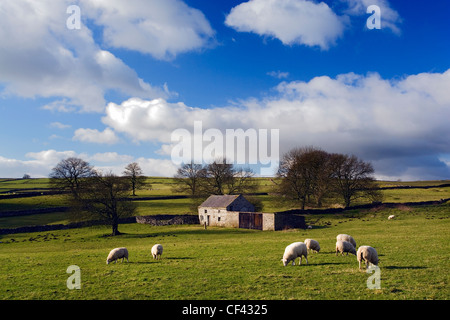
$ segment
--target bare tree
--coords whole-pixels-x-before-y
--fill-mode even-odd
[[[300,203],[303,210],[307,202],[313,193],[316,186],[316,182],[317,172],[320,171],[321,164],[317,162],[315,155],[319,151],[311,147],[305,147],[303,148],[296,148],[291,150],[284,155],[281,161],[277,176],[283,178],[278,186],[277,185],[279,193],[283,195],[286,200]]]
[[[227,163],[226,158],[216,160],[210,164],[203,166],[199,164],[185,164],[179,169],[174,177],[177,186],[175,190],[183,192],[188,191],[192,196],[203,197],[213,194],[215,195],[234,194],[253,192],[257,186],[253,178],[254,174],[249,170],[238,168],[234,168],[233,164]]]
[[[360,197],[368,197],[373,200],[379,201],[382,195],[376,187],[373,176],[374,170],[371,164],[363,161],[354,156],[350,156],[341,154],[330,154],[322,150],[312,147],[306,147],[292,149],[283,156],[277,175],[282,180],[277,186],[278,191],[283,197],[283,199],[299,203],[304,210],[306,203],[311,203],[312,199],[315,199],[315,204],[320,207],[325,198],[337,195],[342,198],[346,207],[350,206],[351,202]]]
[[[232,179],[228,180],[227,190],[228,194],[236,194],[256,192],[258,186],[255,179],[253,179],[254,173],[249,169],[238,168],[240,169],[233,168]]]
[[[205,189],[207,194],[222,195],[227,194],[227,186],[233,178],[233,165],[226,162],[226,159],[219,159],[206,166],[206,170]]]
[[[330,164],[331,159],[331,155],[324,151],[319,149],[311,150],[310,156],[310,160],[312,168],[314,180],[312,190],[312,194],[315,199],[315,202],[318,207],[321,207],[324,199],[332,195],[332,185],[333,173],[332,168]]]
[[[188,163],[190,164],[183,164],[177,171],[174,177],[176,187],[173,189],[177,192],[189,192],[191,196],[197,196],[205,192],[202,188],[203,184],[202,183],[206,175],[206,171],[201,164]]]
[[[218,159],[206,166],[205,171],[204,185],[203,187],[206,194],[224,195],[225,194],[236,194],[254,192],[257,186],[253,178],[254,175],[252,171],[248,170],[240,169],[234,167],[233,164],[227,163],[226,157],[222,159]]]
[[[70,190],[69,200],[72,214],[72,219],[81,220],[99,218],[112,226],[112,234],[115,235],[119,234],[118,225],[121,218],[134,215],[137,206],[127,198],[131,189],[129,182],[124,177],[119,177],[111,173],[105,174],[98,172],[84,160],[77,158],[69,158],[60,161],[50,174],[50,185],[61,190]]]
[[[128,198],[130,187],[129,181],[112,173],[104,174],[97,172],[86,181],[78,192],[78,196],[76,200],[78,212],[81,216],[92,218],[99,218],[112,227],[112,235],[116,235],[120,234],[118,227],[121,218],[133,216],[138,206]]]
[[[128,164],[123,172],[123,176],[128,180],[131,186],[132,194],[134,196],[136,196],[136,190],[141,188],[149,184],[146,184],[146,178],[143,174],[143,172],[141,168],[138,163],[134,162],[129,164]]]
[[[70,191],[72,195],[76,198],[78,197],[78,194],[83,182],[88,178],[93,176],[95,172],[92,166],[87,162],[79,158],[71,157],[60,161],[52,170],[49,176],[50,178],[50,185],[54,188],[64,191]]]
[[[331,163],[335,185],[335,189],[342,198],[346,207],[350,206],[351,202],[358,198],[367,196],[374,201],[380,201],[382,198],[382,194],[376,187],[375,180],[373,176],[374,171],[373,166],[369,163],[357,158],[356,156],[352,155],[333,154],[332,157]]]

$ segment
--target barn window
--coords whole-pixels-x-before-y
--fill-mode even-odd
[[[218,217],[218,221],[222,220],[221,219],[221,217]]]
[[[205,208],[204,213],[207,213],[207,209],[206,210]]]

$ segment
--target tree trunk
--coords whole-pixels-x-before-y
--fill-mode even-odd
[[[346,197],[345,200],[345,208],[349,208],[350,206],[351,201],[350,197]]]
[[[121,234],[118,229],[118,219],[113,219],[112,224],[112,236],[115,236]]]

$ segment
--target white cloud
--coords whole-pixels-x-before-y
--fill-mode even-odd
[[[88,162],[96,168],[105,172],[111,171],[117,175],[121,175],[126,165],[132,162],[138,162],[146,176],[161,176],[168,177],[172,176],[176,173],[177,167],[173,164],[171,160],[146,158],[142,157],[136,159],[133,156],[120,154],[114,152],[98,153],[91,155],[84,153],[78,153],[74,151],[57,151],[52,149],[38,152],[30,152],[25,155],[26,160],[11,159],[0,156],[0,177],[11,178],[21,178],[25,173],[29,174],[33,178],[48,177],[51,171],[60,161],[69,157],[78,157]]]
[[[275,78],[279,79],[283,79],[288,78],[289,74],[289,72],[282,72],[278,70],[279,71],[272,71],[267,73],[267,75],[268,75]]]
[[[59,122],[52,122],[50,125],[50,127],[59,129],[63,130],[61,129],[66,129],[71,127],[71,125],[64,124]]]
[[[280,153],[300,145],[314,145],[331,152],[354,153],[366,159],[377,162],[382,174],[390,167],[383,164],[381,160],[394,162],[407,155],[414,158],[427,155],[436,159],[443,154],[450,154],[450,129],[448,122],[450,115],[450,69],[443,73],[424,73],[407,76],[398,80],[383,79],[376,73],[361,75],[350,73],[331,78],[327,76],[316,77],[307,82],[302,81],[282,82],[276,88],[277,94],[260,100],[252,99],[241,101],[240,105],[211,109],[204,109],[186,106],[182,103],[169,103],[162,99],[148,101],[134,98],[126,101],[119,105],[110,102],[106,109],[106,114],[102,121],[115,131],[124,133],[135,141],[152,141],[161,143],[160,154],[169,155],[171,146],[171,134],[175,129],[184,128],[192,133],[194,121],[202,121],[203,131],[209,128],[217,128],[224,134],[226,129],[280,129]],[[426,167],[425,162],[418,161],[418,163],[409,162],[404,170],[409,170],[408,176],[412,177],[412,172],[424,174]],[[450,173],[449,168],[441,161],[426,161],[433,164],[434,175]],[[420,169],[412,170],[413,166]]]
[[[389,2],[386,0],[339,0],[347,5],[347,9],[344,10],[344,12],[350,15],[364,15],[368,17],[370,16],[367,13],[367,8],[372,5],[376,5],[380,8],[381,20],[381,29],[390,29],[393,33],[397,34],[401,34],[401,30],[398,25],[403,21],[397,11],[391,8]]]
[[[135,160],[140,166],[146,176],[154,176],[173,177],[177,171],[178,167],[169,159],[160,159],[146,158],[140,157]]]
[[[302,44],[308,46],[318,46],[322,49],[327,49],[343,34],[348,17],[336,15],[328,5],[323,2],[317,3],[305,0],[251,0],[235,6],[226,18],[225,24],[241,32],[252,32],[264,36],[274,37],[280,40],[283,44],[287,45]]]
[[[106,44],[116,48],[124,48],[149,54],[159,59],[167,59],[172,58],[181,53],[202,48],[210,44],[214,32],[209,23],[201,11],[190,7],[180,0],[130,0],[126,1],[116,0],[88,0],[83,3],[83,9],[94,19],[95,23],[103,27],[103,37]]]
[[[108,163],[117,163],[115,162],[124,163],[129,162],[130,164],[133,160],[133,157],[128,155],[121,155],[116,152],[106,152],[104,153],[97,153],[89,157],[89,159],[95,161],[95,162]]]
[[[29,152],[24,156],[29,160],[22,160],[6,158],[0,155],[0,177],[15,178],[21,177],[26,173],[31,175],[31,177],[47,177],[53,167],[61,160],[70,157],[78,156],[74,151],[66,151],[47,150],[39,152]]]
[[[84,23],[90,15],[89,6],[94,5],[105,7],[106,2],[92,0],[76,1],[81,7],[82,24],[80,29],[69,30],[66,26],[66,21],[69,17],[65,9],[75,1],[65,0],[58,1],[48,0],[35,1],[25,0],[3,0],[0,12],[0,42],[2,46],[0,53],[0,83],[3,87],[2,96],[13,95],[28,98],[44,97],[57,99],[46,104],[43,108],[51,110],[69,112],[76,110],[91,112],[103,112],[106,102],[104,96],[107,91],[114,90],[126,96],[137,96],[147,99],[161,97],[168,98],[171,94],[166,85],[162,87],[155,87],[141,79],[135,71],[110,52],[103,49],[95,42],[92,31]],[[122,16],[113,12],[129,12],[125,9],[133,7],[129,2],[107,1],[108,10],[93,19],[99,18],[109,21],[104,30],[111,28],[112,18],[118,18]],[[146,13],[153,2],[139,2],[136,9]],[[117,20],[118,25],[124,20],[139,18],[134,15]],[[157,44],[150,42],[145,42],[140,45],[154,48]],[[169,25],[175,17],[175,13],[166,18]],[[172,5],[177,6],[179,12],[180,3],[172,0]],[[167,2],[163,9],[170,11],[171,7]],[[192,12],[192,20],[197,16]],[[175,55],[176,50],[169,51]],[[194,45],[191,49],[199,47]],[[190,50],[186,46],[185,51]],[[180,28],[187,25],[182,24]]]
[[[106,144],[114,144],[120,141],[117,136],[114,131],[108,128],[101,132],[96,129],[90,129],[80,128],[75,131],[74,135],[73,140],[77,141],[93,143]]]
[[[325,51],[336,42],[350,25],[351,17],[360,16],[368,18],[367,8],[371,5],[377,5],[381,12],[381,29],[387,29],[398,35],[402,32],[399,26],[403,22],[397,11],[392,8],[387,0],[339,0],[343,5],[334,5],[335,12],[324,2],[305,0],[251,0],[235,6],[226,17],[225,24],[240,32],[252,32],[262,36],[267,36],[277,38],[285,45],[303,45],[312,47],[317,46]],[[365,22],[362,26],[366,26]]]

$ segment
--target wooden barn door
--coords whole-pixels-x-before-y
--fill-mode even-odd
[[[263,223],[262,213],[241,213],[243,212],[239,213],[239,228],[253,229],[262,230],[262,221]]]

